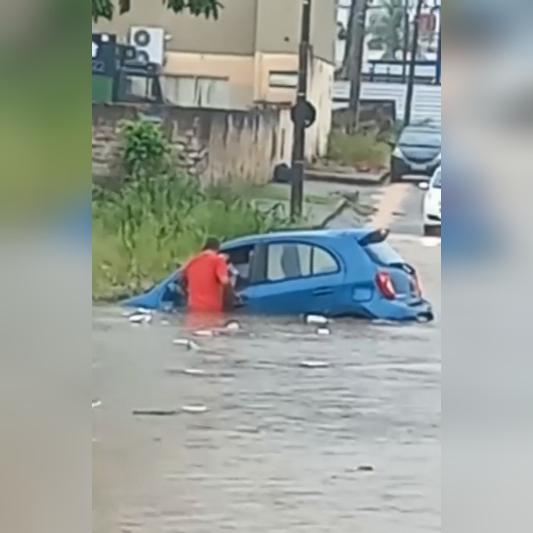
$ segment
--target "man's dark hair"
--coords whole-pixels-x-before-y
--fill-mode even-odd
[[[203,250],[205,251],[209,250],[218,252],[220,249],[221,244],[219,240],[218,239],[213,237],[210,237],[206,239]]]

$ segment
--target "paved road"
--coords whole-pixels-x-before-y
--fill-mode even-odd
[[[173,338],[189,336],[180,319],[167,323],[159,316],[152,325],[133,327],[117,309],[99,308],[94,311],[94,533],[216,533],[220,532],[257,533],[421,533],[440,531],[440,324],[399,326],[351,321],[334,323],[331,337],[318,337],[313,329],[294,320],[243,320],[244,336],[199,339],[201,351],[190,351],[172,344]],[[420,270],[426,291],[440,316],[440,249],[413,235],[392,236],[396,246]],[[135,409],[179,409],[188,405],[204,405],[205,413],[140,417],[132,416]],[[411,211],[394,224],[394,229],[418,231],[415,210],[417,195],[408,194],[401,203]],[[328,366],[314,369],[301,366],[304,361],[324,362]],[[373,471],[358,471],[358,467],[372,465]]]

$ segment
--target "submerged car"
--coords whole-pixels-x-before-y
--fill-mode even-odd
[[[429,183],[420,184],[421,189],[426,191],[423,202],[423,213],[424,235],[439,235],[441,232],[441,191],[442,187],[441,174],[442,174],[440,166],[434,174]]]
[[[400,136],[397,144],[391,156],[390,167],[391,182],[399,182],[407,175],[417,175],[432,176],[436,169],[441,163],[441,129],[434,126],[413,125],[404,128]]]
[[[432,306],[423,298],[416,271],[387,243],[388,230],[348,229],[279,232],[241,238],[225,243],[222,249],[238,273],[236,288],[244,312],[274,315],[291,315],[318,314],[330,317],[356,317],[393,320],[433,320]],[[178,270],[146,293],[127,300],[124,305],[162,311],[170,311],[185,307],[185,299],[179,287],[181,272]]]

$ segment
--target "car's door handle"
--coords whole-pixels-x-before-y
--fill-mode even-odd
[[[313,290],[312,294],[314,295],[312,296],[322,296],[331,295],[334,293],[333,289],[328,287],[323,287],[325,288],[320,288]]]

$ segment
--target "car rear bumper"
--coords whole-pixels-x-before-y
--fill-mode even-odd
[[[430,321],[434,320],[434,314],[431,304],[425,300],[421,300],[410,302],[399,300],[390,300],[380,299],[370,303],[367,307],[367,311],[370,317],[377,319],[381,319],[397,321]]]
[[[404,175],[418,175],[431,176],[441,163],[430,162],[417,164],[410,161],[394,157],[391,157],[391,173],[397,176]]]

